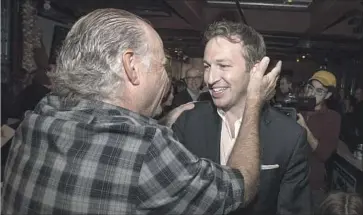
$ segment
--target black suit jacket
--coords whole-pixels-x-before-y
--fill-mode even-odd
[[[246,208],[237,211],[233,214],[254,214],[269,215],[278,214],[305,215],[312,214],[311,203],[311,191],[308,182],[308,178],[309,170],[307,158],[308,154],[308,145],[306,139],[306,131],[293,120],[270,107],[265,107],[261,114],[260,131],[260,140],[262,156],[261,164],[266,165],[278,164],[279,168],[267,170],[261,170],[260,183],[259,191],[253,202]],[[184,112],[177,120],[173,126],[173,129],[180,141],[188,149],[196,155],[200,157],[207,158],[215,162],[220,163],[220,148],[221,126],[221,119],[217,113],[214,105],[209,102],[198,102],[194,109]]]
[[[174,108],[187,103],[190,102],[194,101],[193,100],[188,91],[186,90],[188,89],[186,89],[182,91],[175,95],[175,96],[172,103],[172,107]]]
[[[172,103],[172,107],[174,108],[187,103],[190,102],[194,101],[193,100],[186,88],[175,96]],[[198,101],[212,101],[212,100],[211,96],[209,92],[201,92],[201,93],[198,98]]]

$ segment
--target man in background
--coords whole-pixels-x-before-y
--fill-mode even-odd
[[[173,107],[177,107],[183,104],[185,104],[189,102],[198,101],[199,95],[200,97],[202,83],[203,79],[203,75],[202,72],[194,67],[192,67],[186,71],[186,75],[185,80],[187,87],[186,89],[178,93],[174,98],[173,103]]]
[[[326,102],[332,95],[336,88],[336,77],[330,72],[321,70],[315,73],[309,80],[305,89],[305,96],[315,98],[316,102],[315,110],[311,112],[306,112],[302,114],[298,114],[298,123],[306,129],[307,133],[307,140],[309,144],[311,153],[309,155],[309,163],[311,170],[309,179],[312,190],[314,207],[316,210],[325,197],[325,194],[328,189],[328,185],[326,179],[326,172],[325,165],[328,160],[335,151],[339,141],[341,118],[339,114],[335,111],[327,108]]]

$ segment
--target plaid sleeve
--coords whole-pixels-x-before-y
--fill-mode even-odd
[[[139,178],[138,187],[139,209],[147,211],[151,210],[157,214],[226,214],[238,208],[243,204],[244,184],[243,178],[239,171],[233,170],[227,167],[218,165],[207,159],[200,159],[195,156],[169,135],[164,134],[160,131],[156,135],[145,156]]]

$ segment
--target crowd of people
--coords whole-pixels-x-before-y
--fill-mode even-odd
[[[333,73],[323,70],[313,74],[299,94],[315,99],[314,111],[300,112],[296,121],[269,105],[271,100],[281,98],[293,92],[292,76],[280,76],[282,65],[281,61],[271,66],[263,36],[248,25],[223,20],[212,24],[205,31],[206,45],[203,58],[204,71],[193,67],[186,71],[184,80],[170,80],[165,69],[166,59],[162,40],[154,29],[142,18],[121,9],[98,9],[86,15],[76,22],[68,34],[60,51],[56,64],[47,77],[38,77],[30,89],[25,91],[23,96],[27,97],[31,88],[39,94],[27,108],[15,113],[22,120],[12,141],[4,173],[2,204],[2,214],[255,214],[278,214],[363,215],[363,203],[359,194],[343,193],[330,193],[326,178],[326,163],[337,147],[341,130],[341,124],[347,123],[344,116],[329,107],[329,101],[337,90],[337,80]],[[345,103],[344,114],[361,114],[362,102],[362,90],[356,89],[356,102]],[[361,137],[358,123],[354,122],[357,138]]]

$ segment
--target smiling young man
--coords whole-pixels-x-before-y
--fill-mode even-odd
[[[250,110],[244,109],[248,103],[246,99],[247,86],[250,82],[251,71],[266,54],[266,48],[262,36],[250,27],[240,23],[222,21],[212,24],[205,33],[207,42],[204,54],[204,81],[208,86],[213,102],[200,102],[195,104],[195,108],[184,112],[177,120],[173,128],[179,139],[190,151],[199,156],[210,159],[222,165],[228,165],[233,155],[232,151],[242,123],[247,120],[244,116]],[[261,154],[261,176],[258,194],[248,208],[243,211],[236,211],[236,214],[281,214],[302,215],[311,214],[310,201],[310,192],[308,177],[309,168],[307,163],[308,147],[306,140],[306,131],[294,121],[283,114],[266,105],[261,112],[260,128]],[[281,67],[281,61],[277,64]]]
[[[305,96],[310,97],[314,97],[316,101],[315,111],[299,114],[299,118],[298,123],[306,129],[307,133],[307,139],[312,152],[309,157],[309,162],[311,170],[310,178],[310,182],[313,192],[313,199],[314,207],[318,208],[319,204],[324,200],[327,188],[327,184],[325,180],[326,176],[325,163],[331,156],[336,149],[339,141],[341,119],[340,115],[336,112],[327,108],[325,101],[331,97],[336,87],[336,78],[331,72],[325,71],[317,71],[309,80],[305,90]]]

